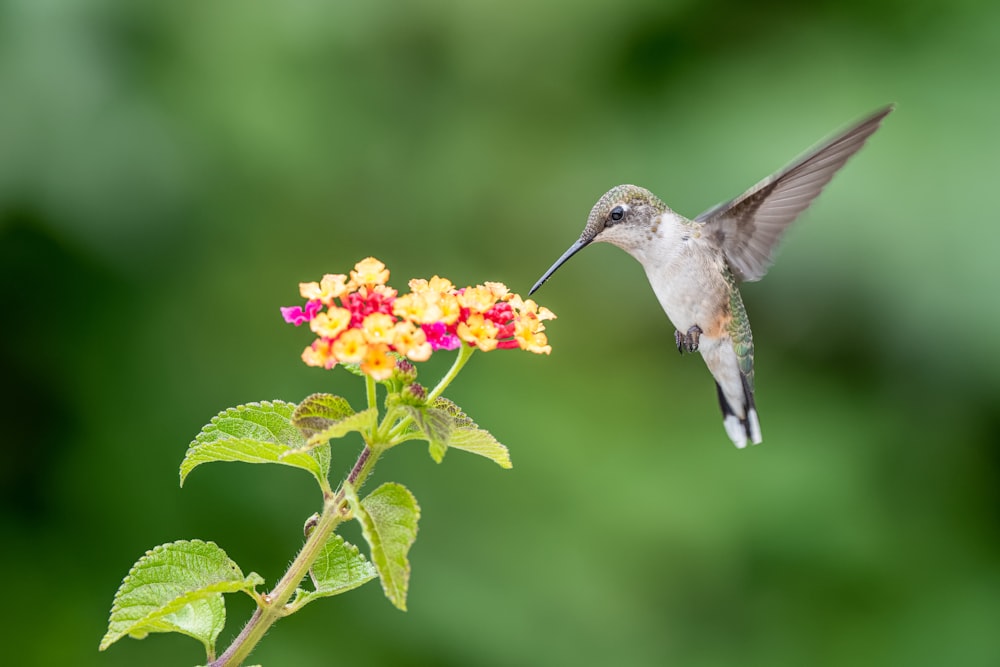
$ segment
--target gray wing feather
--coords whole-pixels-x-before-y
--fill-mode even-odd
[[[718,205],[699,215],[695,220],[706,224],[706,233],[716,237],[735,275],[742,281],[759,280],[770,267],[775,249],[784,231],[827,185],[834,175],[877,129],[884,118],[894,108],[890,105],[874,113],[811,151],[783,170],[765,179],[737,198]]]

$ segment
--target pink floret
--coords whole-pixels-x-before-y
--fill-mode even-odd
[[[422,325],[421,326],[433,351],[442,350],[455,350],[460,346],[461,342],[459,338],[454,334],[449,332],[445,324],[438,322]]]
[[[322,307],[322,303],[318,300],[312,300],[306,303],[305,309],[299,306],[287,307],[281,307],[280,309],[282,316],[286,322],[299,326],[304,323],[313,319]]]

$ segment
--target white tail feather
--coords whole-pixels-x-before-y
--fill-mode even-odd
[[[738,448],[745,448],[747,444],[747,435],[746,430],[741,420],[733,414],[729,414],[724,416],[724,426],[728,436]]]
[[[747,428],[752,444],[756,445],[762,442],[761,427],[760,429],[759,419],[755,408],[751,405],[748,411],[747,418]]]

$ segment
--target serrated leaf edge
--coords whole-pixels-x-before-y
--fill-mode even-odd
[[[311,568],[310,575],[315,590],[307,590],[300,588],[296,591],[296,596],[290,605],[299,608],[316,599],[342,594],[358,587],[379,576],[377,569],[364,555],[356,545],[348,542],[340,535],[332,534],[328,541],[336,539],[340,540],[340,547],[349,553],[348,559],[355,559],[355,565],[366,571],[359,577],[354,577],[345,584],[337,586],[323,586],[322,581],[318,581]]]
[[[508,448],[501,443],[487,430],[478,428],[458,428],[453,431],[449,446],[473,454],[489,459],[504,469],[509,469],[513,467]],[[473,438],[480,438],[484,441],[484,445],[480,447],[469,446],[467,442],[462,442],[463,435]]]
[[[226,437],[204,441],[206,436],[219,428],[219,421],[226,419],[239,419],[252,422],[241,414],[253,410],[258,410],[275,415],[287,421],[288,425],[297,436],[296,441],[301,442],[306,440],[291,419],[299,405],[293,403],[277,399],[270,401],[252,402],[225,409],[213,416],[208,423],[203,426],[189,445],[181,462],[179,472],[181,487],[193,470],[202,464],[214,462],[279,463],[308,470],[323,486],[324,479],[323,465],[313,456],[311,462],[301,459],[290,461],[278,460],[282,452],[277,452],[274,460],[263,458],[256,460],[247,460],[243,458],[228,458],[224,456],[208,456],[203,460],[196,460],[197,455],[209,451],[211,447],[219,447],[224,451],[229,443],[241,442],[264,448],[279,448],[285,451],[301,449],[278,440],[277,435],[272,432],[274,439],[262,440],[254,438]],[[238,449],[232,451],[239,453]]]
[[[201,465],[214,462],[226,462],[255,464],[278,464],[301,469],[311,473],[322,485],[323,473],[323,464],[309,452],[316,447],[291,449],[283,444],[246,438],[233,438],[206,443],[200,443],[196,446],[192,445],[187,451],[180,467],[180,482],[182,486],[192,471]],[[271,450],[273,458],[250,453],[245,450],[251,447],[257,447]],[[226,456],[226,450],[232,451],[234,455]],[[197,460],[201,456],[205,460]]]
[[[101,651],[120,639],[163,617],[176,612],[191,602],[214,595],[219,595],[226,592],[253,591],[256,587],[264,583],[264,579],[254,571],[244,577],[238,565],[214,542],[195,539],[193,540],[181,540],[160,545],[149,550],[134,563],[120,585],[115,595],[109,617],[109,627],[99,645]],[[116,613],[128,608],[122,606],[122,597],[149,584],[144,584],[139,587],[126,589],[142,563],[156,554],[182,544],[209,545],[219,550],[240,578],[214,582],[209,585],[189,590],[159,606],[142,617],[131,622],[126,630],[113,630],[110,626],[114,619]]]
[[[373,519],[364,505],[364,501],[359,501],[355,491],[351,485],[345,483],[344,492],[355,518],[361,525],[363,534],[371,550],[371,561],[376,567],[385,595],[393,605],[402,611],[406,611],[406,596],[408,589],[410,570],[408,552],[415,540],[417,527],[414,527],[414,534],[407,545],[402,555],[405,563],[401,581],[397,580],[389,568],[383,540]],[[413,505],[414,524],[419,524],[420,507],[412,493],[403,485],[391,481],[383,484],[365,498],[367,500],[388,487],[395,487],[406,493]]]
[[[444,397],[438,397],[425,408],[410,406],[401,406],[412,418],[411,428],[418,434],[416,437],[428,441],[430,454],[435,461],[440,463],[447,449],[453,447],[492,460],[502,468],[509,469],[513,467],[508,448],[501,443],[488,431],[479,427],[457,404]],[[425,411],[434,410],[436,413],[446,415],[452,424],[447,439],[443,444],[435,441],[424,426]],[[471,448],[459,442],[455,442],[463,435],[484,439],[485,447]],[[404,439],[413,439],[413,436],[408,436]]]

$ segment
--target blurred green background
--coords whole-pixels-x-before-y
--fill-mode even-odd
[[[462,285],[497,279],[523,293],[578,234],[596,197],[618,182],[640,183],[689,216],[740,192],[835,129],[890,101],[898,109],[790,233],[768,278],[743,290],[757,340],[757,390],[766,444],[739,452],[726,439],[710,378],[699,359],[680,356],[638,264],[610,245],[589,249],[560,270],[538,295],[560,318],[550,324],[551,358],[511,352],[477,356],[448,394],[513,450],[512,472],[455,451],[438,467],[418,445],[386,457],[373,479],[405,482],[423,505],[407,614],[394,610],[374,583],[277,624],[250,660],[268,665],[964,665],[1000,665],[1000,444],[996,182],[1000,168],[999,4],[982,1],[653,2],[115,2],[111,0],[5,0],[0,6],[0,284],[3,451],[0,567],[5,577],[2,663],[14,665],[187,665],[204,659],[196,641],[162,634],[96,651],[116,587],[143,550],[177,538],[213,539],[243,566],[274,583],[301,543],[302,523],[320,501],[306,475],[293,469],[217,464],[198,469],[181,491],[176,470],[191,437],[219,410],[241,403],[331,390],[361,402],[354,377],[307,368],[297,358],[310,335],[282,324],[277,307],[298,302],[297,285],[375,254],[390,266],[395,286],[438,273]],[[250,614],[249,600],[231,596],[223,648]],[[350,441],[336,462],[348,466],[361,443]]]

